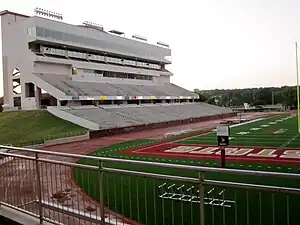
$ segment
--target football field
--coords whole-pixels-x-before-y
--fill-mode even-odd
[[[105,190],[105,203],[108,208],[143,224],[199,224],[199,204],[196,197],[199,189],[189,184],[163,182],[162,180],[115,174],[104,174]],[[241,124],[230,126],[230,144],[226,149],[226,167],[250,170],[273,171],[277,172],[300,173],[300,137],[297,131],[297,117],[285,115],[259,119]],[[229,188],[220,188],[205,186],[206,208],[205,206],[206,224],[270,224],[275,225],[290,224],[299,224],[298,214],[299,196],[290,196],[285,194]],[[219,167],[220,157],[220,149],[217,145],[216,131],[212,129],[188,134],[173,138],[160,140],[136,140],[107,147],[96,151],[91,155],[113,158],[127,159],[199,166]],[[210,179],[257,184],[281,186],[299,188],[299,181],[293,180],[283,180],[278,178],[258,177],[205,173],[205,179]],[[83,189],[94,199],[99,199],[99,193],[95,192],[98,182],[98,173],[77,168],[74,172],[74,178]],[[105,163],[105,167],[181,176],[197,178],[196,173],[172,169],[164,170],[149,166],[148,167],[118,163]],[[80,163],[98,165],[91,161],[81,159]]]

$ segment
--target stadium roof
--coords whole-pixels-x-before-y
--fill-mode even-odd
[[[17,13],[9,11],[10,10],[2,10],[4,11],[0,11],[0,16],[7,14],[12,14],[13,15],[20,16],[28,18],[29,16],[22,14]]]

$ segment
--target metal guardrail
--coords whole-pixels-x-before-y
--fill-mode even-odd
[[[45,221],[55,224],[174,224],[198,224],[202,225],[213,224],[262,224],[265,219],[264,210],[268,208],[270,224],[276,225],[282,223],[277,216],[279,211],[284,214],[284,225],[296,224],[295,221],[293,208],[300,198],[300,189],[296,187],[278,186],[271,184],[258,184],[257,180],[261,181],[272,179],[289,182],[300,181],[300,174],[203,167],[108,158],[64,153],[0,145],[0,149],[7,149],[7,152],[1,150],[0,171],[0,205],[4,205],[39,218],[41,223]],[[227,179],[211,179],[212,174],[221,175]],[[242,176],[248,177],[245,181],[236,178]],[[245,182],[250,176],[255,182]],[[91,164],[77,163],[78,159]],[[87,194],[93,197],[96,201],[89,198]],[[80,189],[76,184],[81,185]],[[270,203],[266,203],[266,198]]]

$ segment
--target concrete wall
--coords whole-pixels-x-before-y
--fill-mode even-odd
[[[90,138],[92,139],[107,136],[115,135],[133,132],[137,132],[141,131],[168,127],[185,124],[193,123],[210,120],[225,118],[231,117],[237,115],[237,113],[227,113],[229,114],[216,115],[190,119],[166,122],[161,123],[153,124],[142,125],[119,128],[94,131],[90,131]]]
[[[35,61],[40,62],[63,64],[65,64],[70,65],[75,68],[85,69],[102,70],[115,72],[119,72],[136,74],[140,74],[152,76],[168,75],[172,76],[172,73],[164,71],[153,70],[138,68],[122,66],[113,65],[97,63],[72,60],[56,58],[44,57],[40,56],[36,56]]]
[[[90,121],[87,120],[74,115],[63,111],[56,107],[47,107],[47,111],[57,117],[62,119],[73,123],[78,125],[82,127],[84,127],[90,130],[99,130],[99,125]]]
[[[123,84],[143,85],[157,85],[151,80],[147,80],[129,79],[116,78],[108,77],[103,77],[98,75],[90,74],[86,75],[73,75],[72,78],[73,81],[91,82],[104,83]]]
[[[113,35],[93,29],[84,27],[76,26],[64,23],[46,19],[38,17],[34,17],[29,19],[31,19],[37,27],[43,28],[42,35],[46,34],[45,33],[45,29],[48,29],[50,32],[47,31],[47,38],[39,38],[37,39],[59,42],[62,44],[79,46],[85,48],[89,48],[94,50],[98,50],[122,55],[126,55],[134,57],[146,59],[159,61],[163,62],[167,56],[171,56],[171,50],[166,48],[160,47],[155,45],[151,45],[146,43],[125,38]],[[53,31],[58,33],[51,34]]]
[[[154,83],[159,84],[171,83],[170,82],[170,76],[160,75],[162,76],[157,77],[153,77],[153,79]]]
[[[65,93],[59,90],[53,86],[46,82],[40,78],[36,76],[33,75],[29,81],[40,87],[48,93],[52,93],[50,94],[57,99],[63,99],[65,97]]]
[[[13,81],[14,77],[12,75],[14,69],[17,68],[20,70],[21,100],[22,109],[27,109],[35,105],[34,100],[25,98],[25,83],[29,82],[32,78],[33,60],[34,59],[33,54],[28,48],[28,41],[30,38],[27,34],[27,27],[31,27],[30,22],[27,17],[9,14],[5,14],[1,16],[2,43],[2,52],[3,70],[4,92],[4,104],[8,105],[9,107],[13,107],[14,103],[13,98],[14,98],[13,89]]]
[[[72,68],[70,65],[64,64],[55,64],[39,62],[35,62],[33,72],[36,73],[42,73],[60,75],[71,75],[72,73]]]
[[[89,132],[86,132],[88,133],[79,136],[75,136],[71,137],[62,138],[51,140],[47,140],[44,142],[44,146],[48,146],[62,144],[74,142],[80,141],[89,140],[90,138]]]

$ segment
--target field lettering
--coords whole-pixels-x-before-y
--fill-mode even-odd
[[[288,150],[284,151],[282,155],[281,154],[280,158],[293,158],[300,159],[300,150]]]
[[[253,149],[245,148],[225,148],[225,153],[226,155],[237,156],[241,156],[246,155],[252,151],[253,151]],[[221,155],[221,151],[219,151],[215,153],[219,155],[220,153]]]
[[[182,153],[185,153],[193,151],[202,147],[194,146],[178,146],[173,148],[172,148],[165,151],[166,152]]]
[[[260,152],[256,153],[252,153],[248,154],[248,156],[257,157],[277,157],[277,154],[272,154],[276,152],[276,150],[274,149],[262,149]]]
[[[272,149],[264,148],[266,149],[254,148],[244,148],[232,147],[228,147],[224,149],[227,156],[247,156],[251,157],[272,158],[279,158],[300,159],[300,150],[282,150]],[[176,146],[172,147],[172,145],[167,147],[163,152],[176,153],[201,154],[206,155],[219,155],[221,154],[220,147],[214,147],[210,146],[206,147],[196,146],[183,146],[185,145]]]
[[[214,154],[216,150],[220,149],[217,147],[207,147],[205,148],[204,149],[195,151],[195,150],[188,153],[195,154]]]

